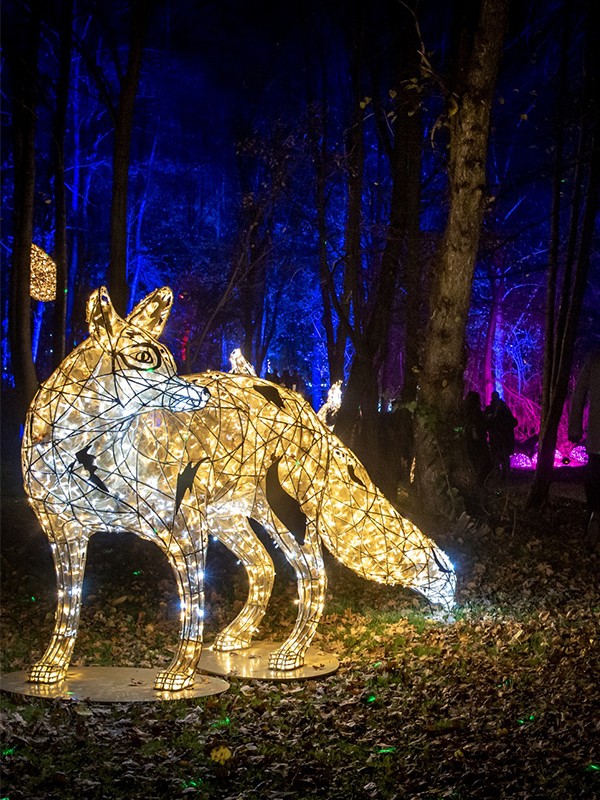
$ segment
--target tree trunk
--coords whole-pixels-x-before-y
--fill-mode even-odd
[[[142,234],[144,220],[151,184],[152,174],[156,152],[158,139],[158,129],[155,134],[151,153],[146,164],[144,187],[140,194],[139,208],[135,225],[135,264],[130,284],[129,300],[127,308],[129,313],[134,305],[137,296],[140,274],[143,270],[144,260],[141,253],[143,247]]]
[[[328,257],[327,206],[326,198],[327,180],[326,182],[328,141],[327,130],[327,105],[323,102],[319,113],[314,117],[319,126],[318,130],[313,131],[314,147],[314,159],[316,167],[316,218],[318,241],[319,271],[319,282],[323,307],[322,320],[326,341],[330,385],[344,378],[344,358],[348,333],[343,323],[338,325],[336,335],[332,299],[333,286]]]
[[[64,0],[62,9],[60,50],[59,57],[59,72],[56,95],[56,107],[53,130],[55,195],[55,239],[54,258],[56,265],[56,297],[54,309],[53,354],[52,362],[55,368],[64,360],[65,352],[68,276],[67,219],[67,205],[65,179],[65,142],[72,44],[73,0]]]
[[[363,113],[360,102],[359,70],[355,62],[351,71],[352,86],[353,118],[347,137],[346,150],[347,185],[347,210],[344,239],[344,271],[343,290],[338,302],[340,325],[345,325],[352,336],[355,351],[348,381],[342,397],[342,404],[337,416],[335,428],[336,433],[348,446],[357,446],[353,439],[353,433],[361,412],[366,410],[366,404],[373,377],[369,364],[372,356],[363,340],[362,328],[366,324],[362,315],[364,303],[360,283],[362,268],[361,237],[362,230],[361,217],[362,188],[364,164],[363,129]],[[351,315],[353,321],[350,329]],[[354,53],[355,60],[359,57]]]
[[[497,355],[498,351],[502,352],[502,347],[499,346],[502,334],[503,303],[505,288],[505,282],[503,272],[503,266],[494,263],[490,267],[489,275],[491,300],[488,326],[486,332],[484,351],[483,380],[483,403],[486,404],[490,402],[492,392],[498,389],[503,372],[502,355],[499,362]]]
[[[420,230],[421,176],[422,142],[423,133],[420,109],[417,102],[411,115],[406,117],[402,133],[406,140],[405,151],[405,169],[401,182],[404,187],[401,228],[405,233],[405,245],[403,274],[404,278],[403,284],[406,292],[404,335],[405,341],[405,350],[403,384],[401,399],[403,404],[412,402],[416,399],[418,380],[418,372],[420,361],[420,344],[422,337],[421,307],[423,300],[421,240]]]
[[[456,487],[466,488],[464,458],[455,433],[463,392],[466,323],[485,204],[486,162],[491,107],[508,15],[508,0],[481,0],[478,22],[469,52],[463,53],[458,71],[464,82],[453,98],[455,113],[450,115],[449,214],[437,259],[430,304],[430,319],[425,341],[416,419],[415,437],[417,462],[416,487],[420,501],[446,513],[454,508],[452,498]]]
[[[400,405],[393,416],[394,424],[393,437],[394,455],[397,471],[394,479],[396,493],[399,481],[408,482],[414,453],[413,416],[409,409],[414,408],[417,392],[421,358],[421,343],[423,339],[422,307],[424,302],[423,291],[423,262],[421,250],[420,211],[421,199],[421,168],[423,141],[422,117],[420,105],[421,101],[414,91],[405,90],[402,106],[406,111],[405,116],[398,116],[396,136],[403,139],[402,165],[398,177],[401,188],[400,223],[400,233],[403,238],[402,265],[403,286],[405,290],[404,317],[404,365]],[[418,52],[417,43],[412,43],[412,49],[416,56]]]
[[[379,271],[359,315],[354,307],[354,336],[355,354],[335,430],[342,438],[352,442],[374,481],[390,499],[395,500],[403,465],[406,473],[412,450],[410,415],[395,414],[393,426],[386,414],[380,413],[380,374],[387,358],[393,309],[399,276],[403,268],[406,293],[404,326],[406,345],[405,355],[410,365],[410,375],[405,374],[404,392],[406,397],[416,390],[419,339],[421,266],[418,258],[420,239],[421,120],[419,111],[420,97],[404,88],[419,67],[416,61],[419,45],[411,18],[408,24],[399,23],[396,45],[398,55],[397,86],[393,132],[390,137],[389,118],[379,102],[374,102],[380,141],[389,158],[392,189],[386,239]],[[376,85],[373,95],[378,96],[380,87]],[[378,75],[376,61],[374,73]]]
[[[127,66],[120,90],[118,110],[116,115],[113,157],[113,187],[111,209],[111,238],[108,286],[113,304],[119,314],[125,315],[128,305],[127,260],[127,201],[130,160],[131,138],[134,115],[134,106],[137,93],[143,50],[148,18],[148,0],[134,0],[132,10],[132,33]]]
[[[403,242],[401,234],[403,197],[405,190],[402,165],[403,143],[401,135],[396,135],[394,142],[394,150],[391,163],[392,179],[392,191],[387,239],[381,262],[380,274],[368,300],[369,316],[356,301],[353,305],[355,318],[354,333],[355,353],[341,407],[335,426],[336,433],[343,441],[350,442],[362,459],[374,482],[391,495],[395,494],[396,477],[386,458],[382,456],[386,449],[379,413],[379,374],[385,358],[395,291]],[[360,252],[356,259],[360,269]]]
[[[557,315],[554,310],[554,287],[549,287],[547,299],[546,342],[542,414],[536,471],[527,500],[528,508],[538,508],[546,501],[552,478],[558,429],[567,393],[577,332],[590,263],[590,255],[600,198],[600,83],[598,79],[598,50],[591,23],[594,13],[590,3],[588,7],[588,24],[585,28],[586,34],[584,73],[585,77],[579,145],[573,182],[569,227],[564,255],[564,267],[559,295],[560,303]],[[550,252],[549,279],[557,274],[560,231],[558,196],[563,174],[558,172],[554,177],[554,187]],[[556,163],[558,169],[562,164],[562,135],[558,143],[561,147]],[[562,47],[569,46],[567,40]]]
[[[14,41],[7,42],[8,54],[7,61],[12,73],[12,84],[14,88],[13,106],[14,158],[14,228],[10,289],[9,324],[9,337],[19,412],[21,421],[38,385],[32,353],[31,312],[30,287],[34,207],[36,107],[38,84],[38,54],[40,31],[40,10],[37,3],[32,3],[28,16],[24,11],[14,35]]]

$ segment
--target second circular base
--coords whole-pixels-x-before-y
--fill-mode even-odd
[[[281,643],[264,641],[253,643],[250,647],[234,651],[214,651],[211,646],[203,649],[198,669],[206,673],[227,677],[236,677],[246,679],[276,681],[305,680],[323,677],[333,673],[339,668],[339,662],[337,658],[314,647],[309,647],[305,657],[305,665],[289,670],[274,670],[269,668],[268,663],[270,654],[277,649]]]

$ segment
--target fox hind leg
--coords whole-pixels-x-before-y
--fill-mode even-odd
[[[326,578],[320,540],[314,524],[308,521],[304,544],[300,545],[291,533],[284,531],[272,517],[271,526],[275,538],[283,549],[296,574],[298,590],[298,613],[294,629],[286,641],[269,656],[269,668],[275,670],[288,670],[298,668],[304,664],[306,652],[314,636],[323,612],[326,587]]]
[[[211,528],[217,531],[217,538],[233,552],[245,567],[249,585],[247,601],[238,616],[217,635],[213,644],[214,650],[225,651],[243,649],[250,645],[252,638],[264,616],[272,591],[275,573],[272,559],[252,528],[247,517],[241,515],[219,516],[211,521]]]

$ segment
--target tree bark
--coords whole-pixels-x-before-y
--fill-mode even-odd
[[[396,466],[394,481],[396,494],[400,481],[408,483],[414,455],[413,415],[410,410],[416,401],[421,359],[421,345],[423,338],[424,271],[421,244],[420,212],[421,202],[421,172],[424,134],[421,107],[421,96],[413,89],[405,88],[399,95],[398,115],[396,123],[395,136],[402,141],[397,179],[401,188],[399,215],[399,232],[403,245],[401,255],[402,284],[405,291],[404,300],[404,354],[402,384],[399,407],[393,415],[392,445],[394,452],[389,452],[389,458]],[[399,86],[408,86],[406,79],[419,74],[419,54],[420,44],[415,26],[411,24],[400,42],[402,57]]]
[[[22,419],[38,385],[32,351],[30,283],[34,209],[36,108],[38,85],[38,55],[40,31],[40,8],[35,1],[30,7],[29,14],[23,13],[16,28],[13,41],[7,42],[7,62],[11,70],[12,84],[14,88],[13,106],[14,159],[14,228],[10,286],[9,337],[19,413]]]
[[[498,264],[494,261],[489,268],[490,296],[490,307],[489,320],[487,328],[484,349],[483,380],[483,393],[482,402],[487,405],[490,401],[492,392],[497,389],[499,379],[503,374],[502,356],[498,362],[497,354],[498,350],[503,351],[498,340],[502,335],[503,303],[505,290],[504,267],[502,263]]]
[[[316,170],[316,219],[318,240],[319,280],[323,308],[322,322],[325,333],[330,385],[344,378],[344,357],[348,335],[346,327],[342,324],[335,326],[332,298],[333,284],[328,257],[327,206],[327,161],[328,149],[327,104],[322,101],[319,114],[314,115],[317,129],[313,130],[313,145]],[[323,79],[326,86],[326,75]]]
[[[342,293],[336,303],[341,325],[345,325],[351,337],[355,350],[346,388],[343,393],[342,404],[337,416],[335,428],[336,434],[349,445],[357,446],[353,439],[353,432],[361,412],[368,411],[367,406],[371,404],[372,374],[369,364],[371,357],[363,332],[366,323],[364,317],[364,301],[360,284],[362,268],[361,237],[362,233],[361,210],[364,163],[363,128],[363,111],[360,105],[361,99],[360,77],[358,65],[360,54],[357,48],[353,54],[351,73],[353,117],[347,136],[346,146],[347,192],[347,209],[344,239],[344,272]],[[330,282],[333,300],[334,287]]]
[[[432,504],[445,513],[453,508],[452,496],[456,488],[464,488],[464,458],[457,444],[456,429],[464,385],[466,323],[485,204],[486,165],[491,106],[501,55],[508,14],[508,0],[482,0],[471,47],[462,55],[458,73],[462,81],[449,106],[456,111],[450,115],[449,212],[443,239],[438,253],[430,304],[430,319],[425,341],[415,428],[416,458],[416,489],[421,503]]]
[[[389,158],[391,181],[391,194],[385,246],[381,258],[381,263],[368,295],[359,307],[353,307],[355,353],[336,426],[336,433],[355,447],[373,479],[390,499],[395,500],[402,467],[409,463],[412,452],[412,436],[406,434],[406,429],[411,427],[409,414],[395,414],[392,425],[387,415],[380,413],[380,378],[388,353],[391,322],[399,276],[403,274],[406,293],[404,325],[406,347],[405,354],[410,365],[404,384],[405,400],[415,388],[416,370],[418,357],[421,266],[418,256],[420,241],[419,231],[421,144],[420,96],[405,88],[410,78],[418,73],[417,57],[419,45],[412,19],[399,21],[395,43],[398,61],[397,65],[394,121],[391,132],[389,118],[378,100],[373,101],[380,141]],[[378,78],[378,64],[376,60],[370,67]],[[376,85],[372,95],[379,96],[381,87]]]
[[[115,127],[113,157],[113,186],[111,208],[111,239],[108,284],[113,304],[119,314],[125,315],[128,305],[127,256],[127,204],[131,141],[134,113],[134,107],[139,81],[144,43],[147,28],[149,5],[149,0],[134,0],[132,10],[132,32],[126,71],[121,84]]]
[[[590,264],[590,255],[600,200],[600,82],[597,77],[599,68],[598,50],[591,23],[595,13],[589,2],[584,51],[584,83],[579,145],[573,182],[569,225],[563,259],[564,265],[560,288],[558,315],[554,308],[555,295],[553,287],[549,287],[547,299],[545,367],[542,393],[543,401],[537,464],[533,482],[527,500],[527,507],[539,508],[547,499],[552,479],[558,428],[567,394],[577,332]],[[550,251],[549,280],[558,273],[560,226],[558,198],[563,172],[554,175],[554,187]],[[558,143],[561,148],[555,165],[557,169],[563,166],[562,133]],[[567,48],[568,42],[563,42],[563,47]]]
[[[56,106],[53,130],[55,194],[55,237],[54,260],[56,264],[56,298],[54,308],[53,353],[52,362],[55,368],[64,360],[65,352],[68,276],[67,213],[67,204],[65,180],[65,144],[69,82],[72,48],[73,0],[64,0],[62,8],[59,62],[59,72],[56,95]]]

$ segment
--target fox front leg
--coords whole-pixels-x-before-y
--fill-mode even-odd
[[[216,636],[213,646],[214,650],[224,651],[238,650],[249,646],[253,636],[264,616],[273,586],[275,573],[272,559],[258,538],[246,517],[242,515],[220,516],[211,521],[211,529],[215,531],[218,539],[233,552],[245,567],[249,585],[247,601],[238,616]]]
[[[65,678],[72,656],[77,634],[82,600],[82,589],[88,542],[88,537],[82,534],[79,524],[71,522],[65,524],[44,512],[38,515],[43,528],[50,541],[51,550],[57,579],[57,605],[54,628],[50,643],[42,658],[31,667],[28,678],[30,682],[49,684],[57,683]]]
[[[180,643],[174,658],[167,668],[159,672],[155,680],[154,689],[164,691],[179,691],[193,686],[197,667],[201,654],[204,617],[204,580],[205,548],[204,537],[194,537],[173,532],[164,543],[167,556],[175,572],[180,600]]]
[[[296,574],[298,591],[298,613],[294,629],[286,641],[269,656],[269,668],[273,670],[288,670],[298,668],[304,664],[306,652],[314,636],[323,612],[326,588],[326,576],[319,536],[313,523],[307,522],[305,542],[301,546],[290,532],[284,531],[272,517],[271,526],[274,532],[274,537],[283,549]]]

